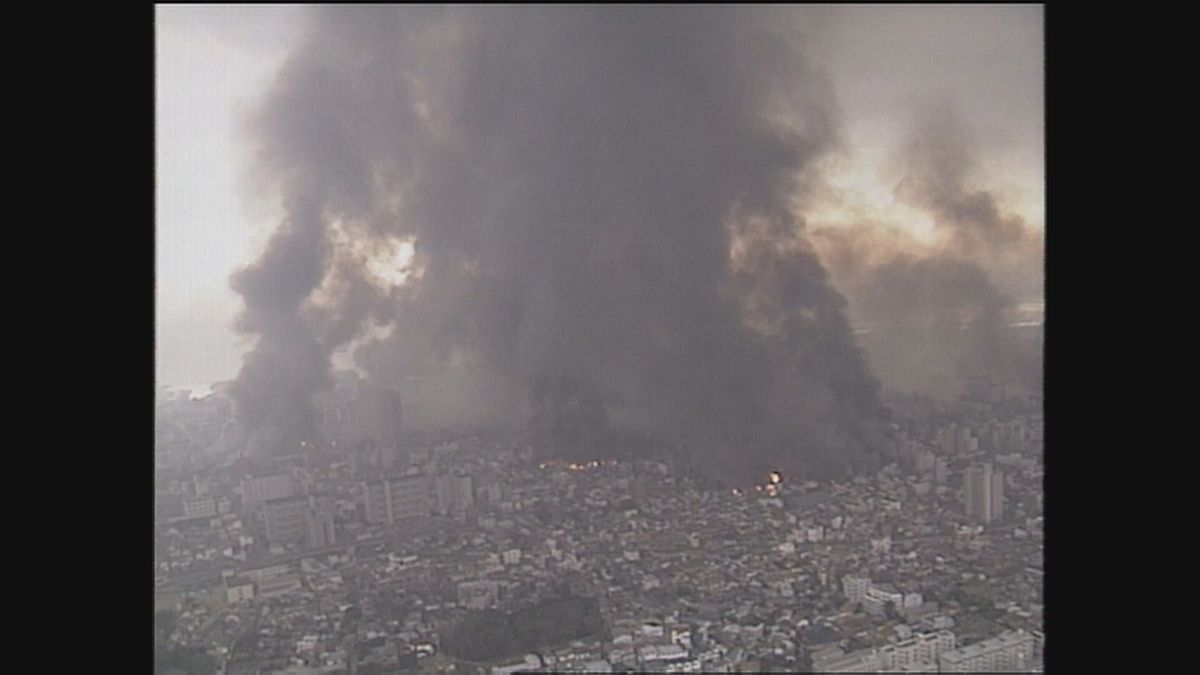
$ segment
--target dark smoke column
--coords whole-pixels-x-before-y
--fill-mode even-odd
[[[983,375],[1016,391],[1038,392],[1042,385],[1042,348],[1040,335],[1019,332],[1009,325],[1018,302],[1043,299],[1044,248],[1041,233],[1004,208],[996,192],[979,188],[979,152],[958,113],[944,106],[926,109],[895,161],[903,169],[895,196],[930,215],[936,229],[936,239],[928,245],[868,223],[849,230],[827,229],[816,233],[840,286],[850,297],[857,317],[872,328],[864,340],[876,373],[892,388],[953,400],[963,393],[965,381]]]
[[[324,272],[322,229],[318,216],[299,206],[293,206],[287,219],[271,238],[267,251],[257,262],[234,275],[231,286],[245,299],[245,309],[237,324],[238,331],[259,336],[259,343],[246,357],[242,368],[230,389],[238,421],[245,436],[244,451],[258,457],[299,451],[302,442],[317,442],[317,430],[313,394],[327,383],[329,356],[313,336],[303,317],[303,303],[320,281]]]
[[[838,115],[831,89],[798,50],[787,7],[319,7],[309,36],[281,74],[258,120],[263,171],[283,192],[289,215],[263,259],[234,282],[248,300],[244,328],[261,339],[239,380],[239,409],[252,429],[303,428],[312,393],[323,385],[330,351],[372,312],[394,322],[394,333],[365,347],[365,366],[377,378],[415,363],[428,372],[469,361],[534,402],[535,427],[589,446],[612,419],[626,419],[682,442],[696,465],[724,478],[761,481],[771,467],[799,477],[870,465],[879,454],[879,390],[851,337],[841,296],[832,288],[793,212],[799,177],[837,141]],[[382,308],[355,293],[321,294],[330,267],[354,279],[361,269],[329,263],[334,229],[358,242],[396,236],[416,240],[421,279]]]

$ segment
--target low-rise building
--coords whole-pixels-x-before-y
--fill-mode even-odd
[[[814,669],[820,672],[839,673],[860,673],[877,672],[883,669],[879,651],[875,649],[862,649],[823,661],[819,666],[814,659]]]
[[[252,600],[254,597],[254,582],[248,579],[230,578],[226,580],[226,590],[227,602],[232,605]]]
[[[288,574],[260,580],[256,584],[256,590],[257,596],[264,598],[269,598],[276,597],[288,594],[303,588],[302,580],[300,576],[295,574]]]

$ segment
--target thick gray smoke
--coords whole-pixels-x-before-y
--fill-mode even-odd
[[[839,116],[829,84],[807,64],[772,7],[484,7],[322,8],[314,12],[311,34],[285,66],[256,121],[262,171],[281,191],[288,215],[260,261],[234,279],[247,304],[242,328],[260,338],[234,389],[242,419],[252,431],[285,430],[284,444],[309,432],[312,396],[327,384],[330,354],[371,320],[395,323],[391,335],[358,348],[358,363],[379,381],[472,368],[534,403],[534,417],[566,410],[581,418],[542,426],[593,433],[611,419],[641,425],[683,442],[698,465],[736,479],[760,478],[774,466],[795,474],[826,473],[874,463],[881,447],[879,389],[852,340],[843,302],[803,237],[803,223],[792,217],[790,201],[806,168],[836,142]],[[361,260],[398,238],[416,242],[415,275],[402,286],[382,290]]]
[[[977,174],[976,151],[961,120],[947,108],[928,110],[895,161],[901,172],[895,194],[931,215],[939,238],[931,247],[875,223],[848,230],[819,230],[814,235],[840,286],[850,296],[856,318],[870,328],[860,339],[870,355],[873,369],[889,387],[945,398],[959,395],[969,377],[986,376],[1016,392],[1035,392],[1041,388],[1041,330],[1013,327],[1017,303],[1042,297],[1043,251],[1040,233],[1002,209],[994,192],[973,187],[969,181]]]

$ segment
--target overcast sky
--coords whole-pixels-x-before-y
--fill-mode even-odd
[[[246,345],[229,328],[239,304],[227,281],[233,270],[255,258],[276,217],[240,180],[246,161],[238,122],[266,93],[272,77],[302,33],[305,8],[265,5],[261,6],[159,6],[156,11],[157,374],[160,385],[190,386],[233,378]],[[869,212],[920,231],[922,219],[894,199],[885,167],[901,143],[924,105],[947,105],[959,110],[978,142],[988,186],[1006,199],[1008,206],[1036,226],[1043,222],[1043,50],[1042,9],[1038,6],[850,6],[796,8],[797,36],[806,41],[813,61],[829,75],[846,118],[847,154],[833,178]],[[816,221],[840,222],[833,210]]]

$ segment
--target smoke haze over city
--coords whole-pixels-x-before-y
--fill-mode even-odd
[[[927,213],[942,241],[913,254],[914,246],[888,246],[871,222],[813,231],[830,165],[847,148],[846,124],[834,84],[808,52],[804,13],[785,8],[623,9],[423,8],[313,9],[300,39],[244,128],[253,150],[252,184],[276,197],[283,213],[259,258],[234,273],[231,285],[244,302],[235,329],[254,340],[232,387],[247,447],[269,453],[319,437],[314,398],[330,388],[334,353],[348,352],[355,368],[380,385],[400,389],[420,378],[457,381],[458,396],[438,407],[441,422],[526,419],[540,404],[533,394],[560,391],[536,382],[565,378],[593,400],[591,426],[631,426],[651,430],[687,447],[696,460],[756,474],[775,464],[822,473],[875,463],[886,449],[877,370],[906,385],[917,346],[945,361],[941,373],[998,372],[1018,358],[1022,385],[1036,381],[1040,351],[1013,344],[1003,313],[1014,302],[992,280],[994,273],[1021,280],[1026,299],[1040,290],[1038,234],[1001,210],[991,193],[970,188],[971,139],[952,109],[916,120],[899,155],[906,168],[894,189],[900,200]],[[878,335],[856,342],[849,320],[857,314]],[[954,386],[916,382],[912,388],[941,394]],[[951,313],[964,315],[968,330],[948,330]],[[757,460],[745,463],[744,445],[762,449]],[[555,436],[559,445],[589,442]],[[830,22],[816,11],[807,23]]]
[[[300,588],[341,598],[296,649],[303,666],[356,671],[363,644],[383,640],[395,648],[379,661],[501,668],[501,660],[581,638],[607,645],[578,659],[642,667],[776,663],[779,668],[854,669],[877,657],[858,639],[828,639],[857,631],[829,617],[852,615],[898,629],[887,640],[935,645],[941,669],[984,663],[962,644],[986,644],[998,663],[1031,668],[1041,597],[1031,581],[1010,586],[1016,609],[998,610],[940,556],[928,569],[958,578],[946,590],[914,571],[923,542],[974,552],[980,537],[1004,537],[1004,569],[1040,569],[1042,332],[1044,309],[1042,10],[1037,6],[366,6],[159,7],[156,13],[158,206],[158,400],[156,516],[162,586],[185,596],[221,572],[219,611],[239,612],[269,597],[293,598]],[[683,574],[646,571],[668,550],[721,550],[720,561],[747,560],[739,528],[760,538],[758,554],[804,571],[798,580],[726,570],[768,597],[743,617],[738,639],[698,636],[709,616]],[[207,628],[189,644],[171,624],[155,635],[177,662],[206,640],[210,657],[260,666],[285,662],[245,628]],[[627,657],[614,637],[631,609],[596,589],[632,584],[662,605]],[[704,513],[711,522],[662,547],[629,544],[678,513]],[[619,552],[616,565],[572,539],[583,524]],[[185,564],[172,558],[189,537],[226,542]],[[487,559],[464,553],[443,538],[459,530]],[[370,602],[364,587],[408,580]],[[175,396],[170,390],[201,384],[216,394]],[[761,632],[773,621],[786,644]]]
[[[260,259],[234,276],[233,286],[247,302],[238,328],[259,338],[231,390],[251,444],[295,445],[314,434],[312,398],[327,384],[332,354],[373,321],[395,326],[390,335],[358,347],[358,364],[369,374],[417,375],[408,365],[443,373],[457,361],[500,376],[517,393],[543,379],[567,378],[594,397],[596,415],[620,400],[650,427],[680,438],[704,462],[749,468],[756,475],[781,461],[791,469],[865,463],[881,450],[879,389],[851,335],[844,302],[809,245],[794,203],[808,167],[837,142],[837,111],[829,83],[775,24],[773,10],[603,8],[419,8],[321,11],[315,29],[288,62],[254,122],[264,183],[278,189],[286,214]],[[411,241],[413,281],[393,286],[372,276],[369,262]],[[746,444],[761,455],[747,463]]]

